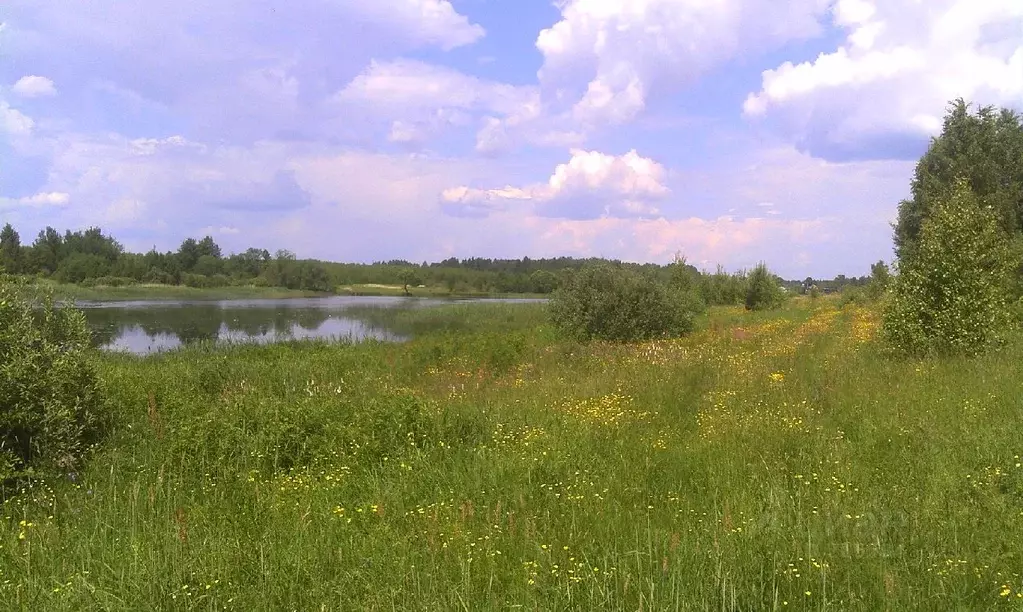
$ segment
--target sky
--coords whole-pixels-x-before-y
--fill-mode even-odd
[[[133,251],[174,250],[186,236],[212,235],[227,252],[256,247],[335,261],[437,261],[445,258],[591,256],[667,264],[679,252],[698,268],[739,270],[763,261],[786,278],[866,275],[872,262],[892,259],[891,230],[899,201],[908,196],[913,169],[954,98],[1023,110],[1023,3],[1018,0],[583,0],[206,0],[3,0],[0,20],[0,223],[11,222],[29,243],[40,229],[101,227]]]

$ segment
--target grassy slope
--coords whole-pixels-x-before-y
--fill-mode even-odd
[[[405,345],[287,345],[196,351],[144,359],[106,355],[100,365],[122,422],[114,438],[76,481],[40,486],[31,500],[6,503],[7,529],[0,536],[0,600],[25,610],[136,609],[338,610],[359,609],[765,609],[993,609],[1020,600],[1023,529],[1019,388],[1023,341],[975,361],[890,362],[878,355],[871,341],[875,323],[870,311],[798,308],[766,316],[717,309],[704,330],[685,340],[617,346],[559,343],[543,325],[539,306],[492,306],[499,328],[477,316],[457,330],[423,336]]]
[[[451,292],[446,287],[436,286],[409,287],[408,295],[419,297],[550,297],[542,294],[521,294],[505,293],[501,294],[477,291],[467,291]],[[341,286],[337,288],[338,293],[344,295],[373,296],[401,296],[406,295],[403,285],[364,284]]]

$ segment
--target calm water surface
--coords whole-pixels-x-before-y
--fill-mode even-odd
[[[371,326],[345,312],[355,307],[404,308],[428,307],[459,302],[478,302],[495,300],[462,300],[392,297],[333,296],[318,298],[248,299],[213,301],[170,301],[79,302],[78,306],[85,312],[97,346],[108,350],[123,351],[141,355],[177,348],[183,345],[201,341],[220,343],[239,342],[255,342],[262,343],[296,339],[352,340],[375,339],[387,341],[402,341],[406,338],[380,327]],[[510,302],[523,302],[535,300],[496,300]]]

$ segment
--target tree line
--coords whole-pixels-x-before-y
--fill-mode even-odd
[[[671,278],[673,265],[643,264],[593,258],[558,257],[531,259],[450,258],[434,263],[393,260],[366,264],[300,259],[291,251],[253,248],[227,255],[211,236],[184,239],[176,251],[136,253],[128,252],[121,243],[98,227],[62,233],[51,227],[41,230],[31,244],[24,244],[16,229],[7,223],[0,231],[0,268],[12,274],[50,278],[64,283],[113,286],[148,283],[206,288],[237,285],[277,287],[330,293],[340,286],[378,284],[411,287],[422,285],[445,289],[451,293],[519,293],[550,294],[576,272],[592,264],[607,263],[667,284]],[[742,304],[749,276],[746,271],[730,273],[719,266],[715,271],[701,271],[687,265],[706,304]],[[833,280],[776,281],[792,292],[805,293],[813,283],[838,289],[867,280],[840,276]]]

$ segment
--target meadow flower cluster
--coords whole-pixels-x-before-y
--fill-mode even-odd
[[[587,423],[608,427],[616,427],[639,421],[648,420],[651,412],[635,410],[633,398],[618,391],[597,397],[562,401],[554,406],[555,410]]]
[[[701,409],[697,412],[696,421],[702,438],[707,439],[726,437],[741,433],[756,434],[768,431],[782,431],[807,432],[811,431],[811,421],[821,413],[820,409],[812,406],[808,400],[791,403],[787,401],[773,401],[766,399],[749,400],[735,391],[712,391],[705,396]],[[785,378],[771,378],[775,385]]]
[[[831,308],[823,308],[812,315],[810,319],[782,335],[778,335],[773,338],[774,341],[768,344],[763,351],[763,356],[769,358],[792,357],[800,347],[815,337],[823,336],[829,332],[840,314],[838,310]]]

